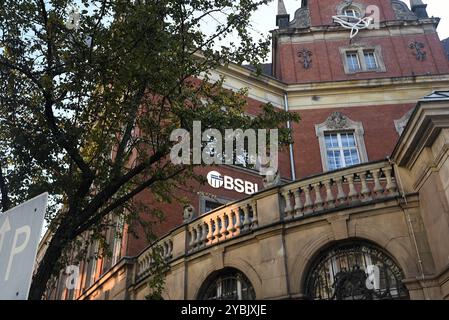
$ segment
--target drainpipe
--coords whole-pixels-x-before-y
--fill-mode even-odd
[[[421,257],[418,246],[417,241],[412,222],[410,215],[403,207],[402,210],[405,216],[408,223],[408,227],[413,239],[414,244],[417,255],[419,267],[420,268],[422,280],[425,280],[425,276]],[[394,166],[393,167],[395,172],[396,179],[398,183],[398,188],[401,195],[406,205],[408,204],[407,200],[400,175],[399,171],[399,167],[397,163],[393,160],[390,158],[388,158],[389,163]]]
[[[291,171],[291,176],[293,181],[296,181],[296,174],[295,167],[294,154],[293,145],[292,142],[289,146],[290,159]],[[288,99],[288,95],[287,91],[284,95],[284,103],[285,111],[288,112],[289,110]],[[291,121],[288,121],[287,124],[287,128],[291,130],[292,128],[292,126]]]

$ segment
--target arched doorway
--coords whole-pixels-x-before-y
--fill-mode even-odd
[[[198,300],[252,300],[256,299],[255,291],[251,283],[245,275],[237,269],[231,268],[227,268],[215,272],[206,279],[199,292],[198,296]]]
[[[400,268],[386,252],[379,247],[371,243],[357,240],[352,240],[335,244],[320,252],[312,263],[307,276],[305,284],[306,296],[310,299],[339,300],[372,300],[395,299],[409,299],[408,292],[403,283],[404,276]]]

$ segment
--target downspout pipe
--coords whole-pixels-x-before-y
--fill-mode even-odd
[[[292,181],[296,181],[296,174],[294,156],[294,152],[293,145],[292,142],[289,146],[290,161],[291,171],[291,175]],[[284,96],[284,107],[286,112],[289,112],[288,95],[288,93],[285,93]],[[287,127],[290,131],[292,128],[292,126],[291,121],[288,121],[287,123]]]

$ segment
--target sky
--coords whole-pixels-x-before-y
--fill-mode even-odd
[[[261,6],[252,18],[254,31],[265,34],[269,34],[269,31],[277,28],[275,22],[275,17],[277,13],[277,2],[279,1],[274,0],[267,5]],[[428,5],[427,10],[430,17],[432,16],[441,18],[440,25],[439,23],[438,31],[441,40],[445,39],[449,37],[449,0],[423,0],[424,3]],[[295,11],[300,7],[301,1],[299,0],[284,0],[287,11],[290,15],[290,19],[293,19]],[[410,4],[409,0],[403,0],[408,5]],[[323,2],[327,0],[319,0]]]

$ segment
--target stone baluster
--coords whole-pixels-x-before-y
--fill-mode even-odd
[[[291,196],[290,191],[285,191],[287,192],[282,193],[282,195],[284,198],[285,202],[284,217],[288,217],[292,211],[293,210],[291,200]]]
[[[196,228],[197,230],[197,239],[196,243],[199,248],[202,244],[203,235],[202,232],[203,230],[201,224],[198,224]]]
[[[386,190],[388,191],[390,196],[393,196],[398,195],[398,189],[396,183],[393,179],[392,172],[392,168],[389,166],[383,169],[387,182],[386,186]]]
[[[241,208],[243,209],[244,217],[243,226],[244,230],[248,230],[251,223],[249,215],[249,210],[247,205],[245,205]]]
[[[236,230],[239,231],[242,229],[242,225],[240,213],[240,209],[238,207],[235,213],[236,220],[235,227]]]
[[[188,247],[190,250],[193,249],[194,243],[193,229],[189,230],[189,239],[190,237],[189,241],[190,239],[188,246]]]
[[[316,183],[318,184],[314,184],[313,187],[315,191],[315,211],[322,211],[323,209],[323,202],[321,194],[321,187],[320,183]]]
[[[220,220],[218,216],[219,215],[217,215],[214,220],[215,225],[215,229],[214,234],[213,233],[215,239],[219,238],[221,236],[220,231]]]
[[[294,217],[299,217],[303,215],[302,209],[303,211],[303,204],[301,200],[300,194],[301,190],[300,188],[296,188],[294,192],[295,201],[294,214],[295,212]]]
[[[193,247],[196,247],[198,244],[199,237],[198,233],[198,229],[197,231],[196,227],[193,227],[193,231],[192,229],[194,239],[193,242]]]
[[[205,222],[203,222],[202,225],[202,245],[205,246],[207,242],[208,238],[209,231],[208,228],[208,224]]]
[[[235,230],[235,229],[233,218],[234,214],[235,216],[234,210],[231,210],[229,215],[228,218],[228,225],[227,230],[228,234],[232,235],[232,234]]]
[[[352,175],[350,175],[346,177],[349,187],[348,198],[349,202],[357,202],[358,200],[358,193],[356,190],[354,182],[354,176]]]
[[[258,226],[258,218],[257,207],[257,203],[256,201],[252,201],[250,205],[252,209],[253,217],[252,224],[253,228],[257,228]]]
[[[337,187],[337,197],[338,205],[345,205],[346,195],[344,191],[343,186],[344,177],[340,177],[336,179]]]
[[[295,189],[294,194],[295,202],[294,213],[294,217],[299,217],[304,215],[304,204],[301,198],[301,190],[303,190],[299,187]]]
[[[313,203],[310,195],[310,191],[309,186],[306,186],[303,188],[305,196],[304,211],[304,215],[313,213]]]
[[[173,253],[173,241],[171,240],[169,240],[168,244],[169,254],[168,252],[168,257],[171,258]]]
[[[363,198],[362,199],[363,202],[371,201],[372,199],[371,195],[371,191],[368,186],[366,181],[367,177],[367,173],[365,172],[361,173],[360,172],[361,186],[361,193]]]
[[[164,242],[162,244],[162,254],[161,254],[163,259],[166,259],[168,254],[168,251],[167,244],[168,243]]]
[[[326,202],[327,208],[334,208],[335,206],[335,199],[333,195],[332,190],[331,180],[328,180],[324,182],[324,184],[326,191]]]
[[[384,195],[384,189],[381,184],[380,182],[380,178],[381,170],[379,169],[374,169],[376,170],[372,170],[372,173],[374,181],[374,185],[373,189],[376,198],[382,198]]]
[[[227,233],[226,219],[227,215],[226,212],[223,212],[221,219],[222,223],[222,226],[220,232],[225,238]]]
[[[214,238],[213,225],[213,221],[211,218],[208,224],[208,233],[207,238],[209,242],[212,242]]]

